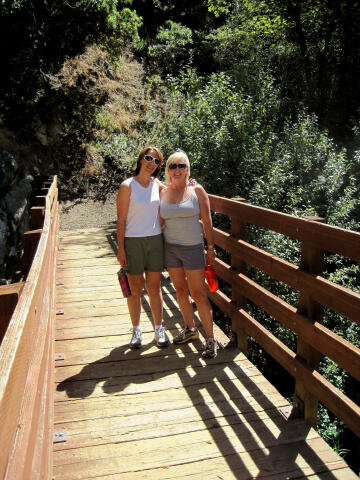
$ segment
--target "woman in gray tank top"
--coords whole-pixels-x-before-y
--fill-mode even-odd
[[[208,195],[201,185],[190,186],[188,181],[190,174],[190,164],[187,155],[180,150],[171,155],[167,161],[165,174],[167,188],[161,191],[160,213],[165,241],[165,264],[175,288],[180,309],[186,326],[173,340],[176,345],[200,338],[194,322],[192,303],[189,296],[189,292],[194,300],[206,335],[206,345],[202,355],[207,359],[217,355],[217,342],[214,338],[212,309],[208,299],[204,268],[206,255],[206,263],[212,263],[216,257],[213,241],[212,223]],[[208,245],[208,251],[204,252],[203,231]],[[201,217],[203,230],[199,221]]]

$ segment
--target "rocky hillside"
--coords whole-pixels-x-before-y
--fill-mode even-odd
[[[129,146],[137,143],[139,135],[138,130],[148,103],[143,83],[143,67],[129,54],[124,54],[116,68],[110,63],[106,53],[98,47],[89,47],[85,53],[67,61],[57,75],[53,75],[49,80],[53,95],[47,105],[40,105],[37,114],[25,131],[21,128],[16,132],[0,128],[0,284],[18,280],[21,276],[21,241],[23,233],[28,229],[30,199],[40,177],[55,174],[59,176],[60,200],[91,197],[104,200],[117,186],[133,165]],[[114,149],[115,144],[127,148]]]

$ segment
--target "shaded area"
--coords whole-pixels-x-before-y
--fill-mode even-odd
[[[68,345],[69,351],[67,365],[57,367],[58,381],[56,399],[57,425],[69,429],[68,445],[59,446],[55,453],[55,473],[63,478],[90,478],[95,475],[113,475],[128,472],[134,479],[146,474],[150,478],[201,478],[205,470],[210,478],[232,474],[231,478],[307,478],[315,473],[321,478],[355,478],[345,464],[305,422],[299,419],[286,421],[286,413],[291,406],[241,353],[230,345],[220,350],[217,358],[206,361],[200,357],[201,342],[159,349],[153,343],[153,323],[146,293],[142,298],[144,347],[135,352],[128,348],[130,322],[126,314],[126,305],[122,297],[115,293],[119,306],[109,299],[107,309],[94,301],[94,309],[86,316],[86,301],[80,315],[81,301],[60,325],[71,330],[80,322],[90,326],[81,333],[86,345],[94,336],[95,329],[90,327],[105,318],[103,330],[104,354],[89,362],[90,352],[70,351],[70,344],[82,340],[64,335],[59,344]],[[62,252],[71,250],[70,243],[91,248],[92,242],[97,242],[99,263],[97,279],[104,290],[98,289],[96,297],[116,285],[116,275],[101,276],[101,264],[108,256],[102,252],[105,237],[109,252],[116,247],[114,233],[107,229],[102,234],[94,231],[71,241],[67,248],[64,239]],[[164,299],[164,320],[170,336],[174,336],[182,324],[174,290],[165,276],[162,283]],[[65,279],[62,294],[58,307],[63,299],[67,284]],[[112,322],[118,322],[117,333],[113,331]],[[87,268],[84,261],[84,267],[78,271],[81,276]],[[73,274],[68,281],[69,288],[74,278]],[[110,343],[116,347],[107,349],[105,345]],[[59,259],[62,263],[66,273],[66,261]]]

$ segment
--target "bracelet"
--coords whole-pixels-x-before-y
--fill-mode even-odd
[[[214,245],[208,245],[207,249],[208,247],[208,250],[214,250],[214,248],[215,250]]]

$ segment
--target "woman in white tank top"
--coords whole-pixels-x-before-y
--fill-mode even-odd
[[[176,290],[177,298],[185,324],[185,329],[172,341],[176,344],[184,343],[199,338],[199,334],[195,326],[193,314],[193,308],[189,296],[189,291],[197,306],[198,313],[206,335],[206,345],[202,356],[208,359],[217,355],[217,343],[213,333],[213,319],[211,305],[208,299],[204,268],[205,264],[205,257],[202,228],[199,221],[201,217],[204,233],[208,246],[206,254],[206,263],[213,263],[216,253],[214,247],[212,225],[208,195],[201,185],[189,186],[190,164],[187,155],[181,150],[171,155],[167,161],[165,173],[167,188],[161,191],[160,216],[164,227],[165,249],[165,265]]]
[[[117,198],[117,220],[118,260],[121,265],[127,269],[127,275],[132,295],[127,300],[133,331],[129,348],[140,348],[142,344],[142,338],[140,326],[141,294],[144,287],[144,273],[145,275],[145,286],[149,295],[150,305],[155,325],[155,341],[159,347],[165,347],[170,343],[162,323],[162,309],[163,301],[160,287],[161,273],[164,267],[163,260],[163,239],[159,222],[159,207],[160,201],[159,192],[165,186],[156,178],[160,170],[163,158],[160,151],[155,147],[148,147],[143,149],[139,155],[134,176],[122,182]]]

